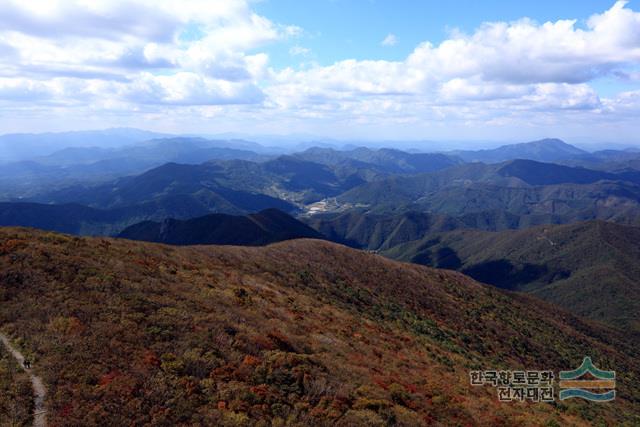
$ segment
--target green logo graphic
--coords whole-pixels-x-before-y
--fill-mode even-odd
[[[560,381],[559,385],[561,390],[559,394],[560,401],[571,398],[580,398],[591,401],[600,402],[612,401],[616,395],[615,387],[616,387],[615,381],[616,375],[615,371],[604,371],[599,369],[594,366],[590,357],[585,357],[580,367],[571,371],[560,371],[559,375]],[[593,378],[584,378],[585,376]]]

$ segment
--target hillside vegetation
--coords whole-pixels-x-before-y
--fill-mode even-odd
[[[590,221],[576,224],[556,226],[543,226],[517,231],[487,232],[476,230],[460,230],[444,233],[431,233],[418,240],[398,245],[384,252],[389,257],[436,267],[456,269],[480,281],[508,289],[528,292],[572,311],[577,314],[606,322],[621,329],[640,331],[640,228],[601,221]]]
[[[81,238],[30,230],[0,229],[0,328],[20,343],[49,387],[48,414],[50,425],[190,425],[363,425],[485,425],[501,426],[578,425],[638,425],[640,409],[640,359],[636,341],[624,334],[582,320],[528,296],[512,294],[479,284],[461,274],[391,261],[380,257],[319,240],[296,240],[260,248],[238,247],[175,247],[113,239]],[[618,371],[618,397],[613,403],[596,405],[575,400],[552,404],[499,404],[494,388],[469,386],[469,369],[574,369],[587,354],[602,368]]]
[[[411,176],[394,176],[358,186],[343,193],[336,198],[337,207],[358,206],[374,213],[399,214],[409,211],[416,211],[458,217],[480,214],[490,216],[505,214],[513,216],[518,227],[525,227],[533,225],[567,223],[592,219],[600,219],[629,224],[638,224],[640,216],[640,178],[637,171],[617,174],[522,160],[515,160],[504,164],[488,165],[477,163],[466,164],[431,173]]]
[[[0,342],[0,427],[15,427],[30,426],[32,419],[31,413],[33,405],[31,383],[27,374],[21,371],[16,362]]]

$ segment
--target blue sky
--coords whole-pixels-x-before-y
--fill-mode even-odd
[[[607,10],[615,2],[608,0],[575,0],[559,1],[541,0],[537,1],[473,0],[440,1],[426,0],[264,0],[255,4],[255,10],[276,22],[292,23],[304,29],[304,35],[288,44],[301,44],[313,51],[313,59],[324,65],[346,59],[381,59],[400,60],[407,56],[420,42],[429,41],[436,44],[445,40],[454,28],[470,33],[484,22],[499,21],[512,21],[527,17],[543,22],[576,17],[580,25],[595,12]],[[290,65],[289,45],[277,45],[269,49],[273,62],[280,66]],[[380,42],[389,34],[395,34],[399,42],[393,47],[381,46]]]
[[[339,139],[523,141],[552,136],[576,142],[638,143],[640,106],[640,1],[503,1],[261,0],[30,0],[4,0],[0,13],[0,133],[52,131],[127,126],[176,133],[237,133],[260,135],[303,135]]]

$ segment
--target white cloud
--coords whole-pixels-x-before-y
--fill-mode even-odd
[[[294,68],[273,69],[262,47],[304,34],[300,27],[273,22],[251,10],[251,0],[4,0],[0,13],[0,115],[7,121],[25,113],[29,101],[38,101],[40,111],[48,105],[68,109],[69,117],[123,114],[136,110],[153,118],[185,115],[184,121],[210,123],[217,120],[242,127],[283,125],[299,131],[318,123],[321,130],[353,126],[374,129],[387,123],[390,128],[432,126],[531,125],[539,120],[548,123],[552,114],[588,125],[603,117],[640,111],[640,97],[634,91],[602,98],[589,84],[600,77],[637,82],[640,59],[640,15],[621,1],[603,13],[593,15],[581,26],[575,19],[538,23],[526,18],[512,22],[485,23],[469,35],[457,31],[438,45],[423,41],[402,61],[348,59],[324,66],[312,63]],[[311,50],[297,44],[289,49],[290,56],[308,56]],[[396,35],[389,33],[380,44],[391,47],[397,43]]]
[[[124,85],[120,84],[118,89],[124,97],[133,103],[150,104],[191,105],[211,105],[257,103],[262,101],[263,97],[262,92],[255,86],[249,83],[207,78],[199,74],[190,72],[180,72],[176,74],[165,76],[155,76],[149,73],[144,73],[132,83]]]
[[[527,111],[536,114],[542,111],[589,111],[596,115],[602,112],[602,101],[588,83],[595,78],[615,75],[627,67],[636,66],[640,61],[640,14],[625,7],[625,2],[617,2],[609,11],[590,17],[585,28],[579,28],[575,21],[564,20],[539,24],[527,19],[507,23],[501,22],[484,24],[472,34],[457,33],[440,44],[422,43],[403,61],[368,61],[344,60],[329,66],[319,66],[299,71],[288,69],[274,73],[272,85],[265,90],[272,101],[282,109],[325,111],[318,106],[323,104],[358,115],[374,106],[387,105],[373,101],[385,99],[393,105],[403,105],[405,114],[431,119],[438,119],[465,114],[478,108],[496,115]],[[388,110],[380,110],[380,118],[385,119]]]
[[[44,83],[31,81],[27,79],[14,79],[0,78],[0,100],[5,101],[18,101],[16,102],[26,101],[30,102],[35,100],[40,101],[52,98],[54,90],[51,86]]]
[[[289,50],[290,55],[295,56],[306,56],[310,54],[311,50],[308,48],[296,45],[296,46],[291,47]]]
[[[394,34],[390,33],[382,40],[381,45],[387,47],[394,46],[396,45],[398,41],[397,37]]]
[[[41,0],[25,1],[7,0],[0,10],[0,51],[8,54],[0,56],[0,76],[17,79],[28,77],[36,85],[57,77],[77,78],[81,81],[98,80],[119,81],[118,87],[130,84],[131,89],[102,94],[106,96],[123,93],[135,93],[143,82],[148,82],[150,73],[156,75],[155,83],[142,86],[159,90],[152,98],[158,101],[203,103],[260,102],[258,80],[265,74],[268,57],[263,53],[246,53],[263,45],[298,33],[298,27],[278,25],[252,12],[246,0],[145,0],[131,1],[109,0]],[[199,87],[201,92],[198,97],[177,94],[174,82],[180,82],[185,89]],[[136,103],[135,98],[129,97],[129,102]]]

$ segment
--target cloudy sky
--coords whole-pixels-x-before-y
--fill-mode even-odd
[[[573,141],[640,142],[640,58],[640,0],[628,1],[520,1],[304,0],[0,0],[0,133],[68,130],[127,126],[177,133],[303,134],[337,138],[475,140],[520,140],[554,135]]]

